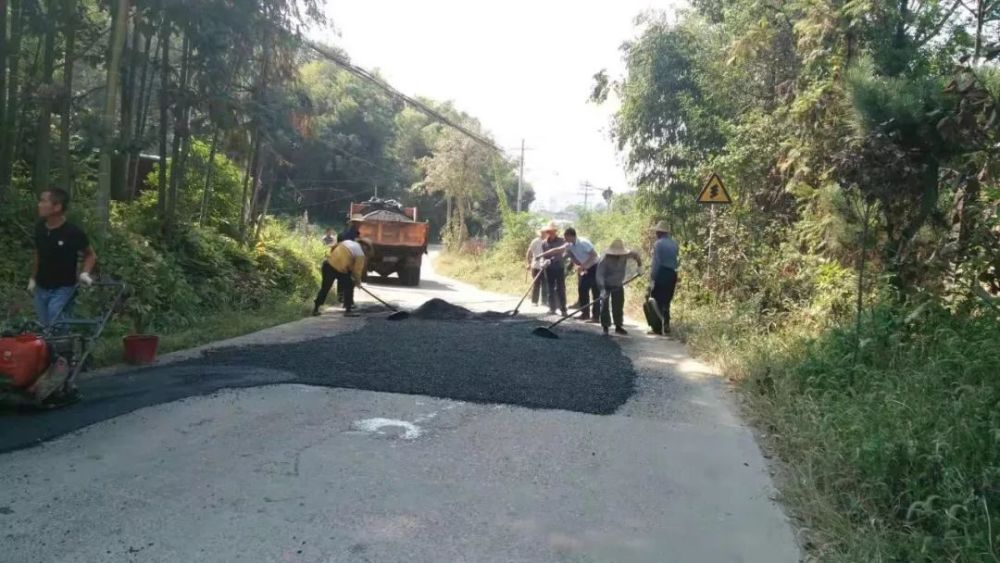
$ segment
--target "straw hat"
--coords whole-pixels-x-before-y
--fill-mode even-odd
[[[550,232],[558,232],[559,228],[555,221],[550,221],[547,225],[543,226],[540,230],[541,233]]]
[[[605,251],[606,255],[616,256],[620,256],[629,254],[629,250],[625,248],[624,242],[620,239],[614,239],[607,249]]]
[[[363,222],[364,220],[364,216],[360,214],[357,214],[350,216],[349,221],[352,222]]]
[[[656,232],[668,233],[670,232],[670,228],[666,221],[661,220],[654,226],[652,230]]]

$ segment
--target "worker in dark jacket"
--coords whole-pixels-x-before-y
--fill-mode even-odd
[[[658,314],[662,317],[662,335],[670,334],[671,306],[678,280],[679,258],[679,244],[669,236],[669,227],[665,221],[660,221],[654,228],[657,239],[653,246],[651,274],[652,281],[651,296],[656,302]]]
[[[566,297],[565,276],[565,255],[568,245],[564,238],[558,237],[558,227],[554,221],[545,226],[542,230],[545,241],[542,246],[543,253],[539,257],[550,261],[545,269],[544,276],[547,280],[549,301],[548,306],[550,314],[555,314],[558,308],[564,317],[568,314]]]

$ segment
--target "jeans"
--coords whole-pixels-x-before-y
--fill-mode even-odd
[[[604,288],[610,294],[602,307],[600,314],[600,318],[602,327],[606,328],[610,327],[613,318],[614,324],[617,328],[621,328],[623,324],[623,314],[625,293],[622,286]]]
[[[591,309],[593,313],[593,318],[598,319],[601,315],[601,303],[599,300],[600,293],[597,282],[597,265],[595,264],[582,275],[578,277],[578,292],[579,306],[582,307],[588,303],[592,302]],[[589,319],[591,316],[591,311],[584,309],[580,319]]]
[[[677,274],[676,270],[669,268],[661,267],[654,277],[654,282],[651,295],[655,300],[660,311],[664,319],[664,331],[669,331],[670,315],[670,309],[676,286],[677,280]]]
[[[566,299],[565,270],[561,267],[557,269],[547,268],[543,277],[547,279],[548,293],[548,303],[549,311],[553,313],[558,309],[564,313],[566,310]]]
[[[547,305],[548,299],[548,286],[544,274],[540,276],[538,274],[542,271],[539,269],[532,268],[531,273],[532,277],[535,281],[533,283],[531,297],[532,304],[537,305],[539,302],[543,305]]]
[[[34,295],[34,302],[36,313],[40,323],[47,327],[53,324],[58,320],[71,317],[74,303],[75,289],[74,285],[50,289],[36,287]]]

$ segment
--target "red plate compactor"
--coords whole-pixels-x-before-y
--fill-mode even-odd
[[[94,291],[102,291],[107,299],[104,308],[95,319],[61,318],[45,328],[35,322],[21,330],[0,335],[0,408],[55,408],[77,402],[79,395],[73,383],[77,375],[86,368],[93,349],[107,323],[124,298],[125,290],[123,283],[115,281],[98,281],[93,284]],[[74,299],[81,289],[78,285],[74,290]]]

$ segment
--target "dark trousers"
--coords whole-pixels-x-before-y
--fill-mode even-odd
[[[670,321],[670,309],[672,300],[674,296],[677,280],[677,273],[674,269],[666,268],[662,268],[656,274],[651,292],[651,296],[654,298],[665,321],[664,330],[668,330]]]
[[[354,296],[355,282],[350,272],[343,273],[337,272],[338,294],[342,295],[343,299],[343,303],[345,311],[351,311],[354,306]]]
[[[547,269],[543,275],[547,282],[548,290],[548,305],[550,312],[554,312],[558,309],[564,312],[566,311],[566,296],[565,271],[561,268],[556,270]]]
[[[328,262],[324,261],[321,266],[321,286],[315,301],[315,308],[317,309],[325,304],[325,302],[332,286],[337,277],[337,272]]]
[[[608,293],[608,297],[603,306],[600,313],[600,318],[602,327],[607,328],[611,326],[612,317],[616,327],[621,328],[623,324],[623,314],[625,294],[622,286],[605,288]]]
[[[531,275],[534,281],[532,287],[531,300],[533,304],[543,303],[543,305],[547,305],[548,299],[548,289],[544,274],[541,276],[537,275],[543,270],[533,268],[531,271]]]
[[[321,268],[321,273],[322,277],[321,286],[315,302],[315,307],[318,308],[324,305],[335,280],[338,285],[338,295],[343,297],[343,302],[346,310],[350,310],[353,306],[354,281],[349,272],[347,273],[341,273],[334,269],[329,263],[324,261]]]
[[[582,275],[578,276],[578,298],[580,307],[592,302],[591,311],[584,309],[580,319],[590,319],[592,310],[593,319],[599,319],[601,315],[601,302],[599,301],[600,291],[597,282],[597,265],[595,264]]]

